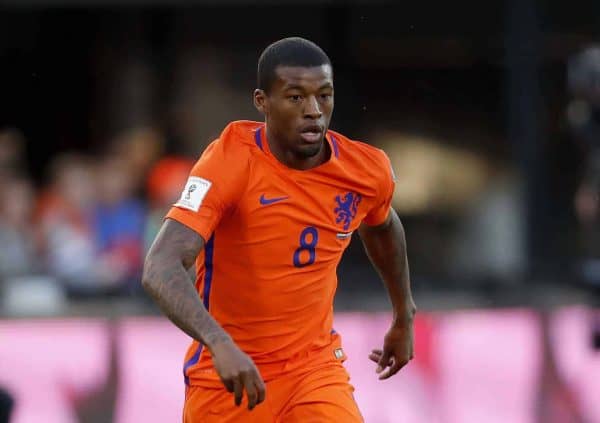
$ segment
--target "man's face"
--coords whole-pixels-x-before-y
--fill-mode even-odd
[[[301,160],[315,156],[320,152],[324,142],[324,137],[329,125],[334,105],[333,75],[331,65],[324,65],[312,67],[301,67],[281,66],[276,68],[277,79],[272,83],[268,93],[257,89],[255,93],[255,105],[265,115],[267,126],[281,150],[293,153],[296,158]]]

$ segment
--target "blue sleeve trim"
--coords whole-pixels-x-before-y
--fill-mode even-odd
[[[210,296],[213,273],[214,240],[214,233],[205,246],[205,271],[203,295],[203,303],[208,312],[209,309],[210,301]],[[187,374],[187,369],[196,364],[199,360],[203,350],[203,344],[199,342],[197,349],[191,358],[184,364],[183,371],[185,384],[189,386],[189,377]]]

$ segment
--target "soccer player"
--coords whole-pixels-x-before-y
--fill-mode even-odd
[[[185,357],[184,372],[186,390],[183,422],[362,422],[345,367],[340,336],[333,327],[333,300],[337,283],[336,268],[353,232],[358,231],[371,260],[384,282],[393,306],[393,319],[381,347],[370,354],[381,380],[396,374],[413,356],[413,319],[416,309],[411,295],[403,225],[390,205],[394,188],[394,175],[385,152],[328,129],[334,105],[333,71],[329,58],[318,45],[302,38],[286,38],[269,45],[258,61],[258,88],[254,93],[254,104],[265,117],[265,122],[238,121],[230,123],[197,161],[177,203],[171,208],[146,258],[143,285],[169,319],[194,339]],[[190,283],[187,271],[196,262],[196,287]]]

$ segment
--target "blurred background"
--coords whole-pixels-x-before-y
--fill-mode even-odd
[[[1,0],[0,5],[0,422],[180,422],[184,391],[181,369],[188,338],[161,316],[139,287],[143,258],[170,205],[178,198],[192,164],[231,119],[261,120],[252,103],[258,55],[268,44],[282,37],[299,35],[315,41],[329,54],[335,69],[336,105],[331,128],[384,149],[391,158],[398,180],[393,204],[405,224],[414,295],[419,308],[415,360],[392,381],[379,383],[366,354],[381,343],[390,320],[388,299],[356,236],[340,265],[335,327],[343,335],[358,403],[367,422],[600,422],[600,200],[600,2],[513,0],[488,2],[278,1],[44,0]]]

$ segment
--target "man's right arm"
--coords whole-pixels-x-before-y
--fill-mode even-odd
[[[265,387],[258,370],[250,358],[237,347],[230,337],[208,312],[201,301],[187,272],[204,246],[204,239],[190,228],[172,219],[166,219],[147,255],[144,267],[142,282],[144,288],[157,304],[161,310],[171,321],[192,338],[204,344],[211,352],[215,369],[228,391],[233,393],[236,406],[240,404],[245,389],[248,397],[248,408],[251,409],[265,399]]]
[[[165,315],[182,330],[191,337],[206,345],[210,349],[217,342],[231,340],[225,332],[206,310],[189,278],[187,271],[193,264],[205,243],[202,237],[184,225],[168,218],[162,227],[149,251],[145,262],[142,283],[146,291],[154,300]]]

